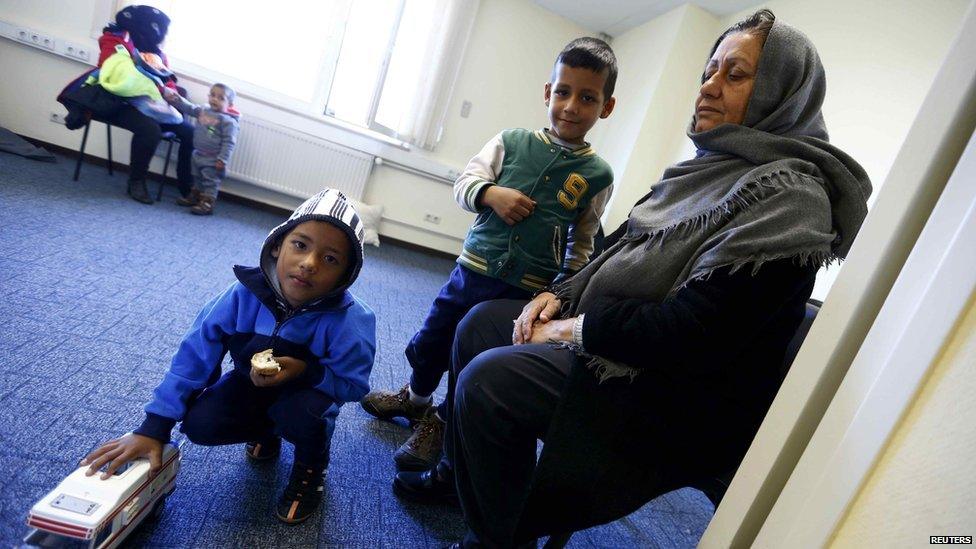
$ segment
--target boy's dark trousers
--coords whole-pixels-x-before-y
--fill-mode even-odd
[[[309,466],[326,468],[328,464],[330,444],[339,408],[332,399],[320,391],[306,386],[296,386],[293,382],[280,387],[256,387],[244,373],[234,369],[223,375],[218,381],[191,400],[180,429],[192,443],[209,446],[232,444],[266,440],[276,435],[295,445],[295,460]]]
[[[432,305],[423,326],[414,336],[404,352],[413,370],[410,379],[410,386],[415,393],[422,395],[431,395],[450,366],[450,356],[457,325],[466,314],[477,304],[494,299],[531,299],[531,291],[513,286],[498,279],[483,275],[457,264]],[[438,407],[438,414],[442,419],[447,417],[446,403],[442,402]]]

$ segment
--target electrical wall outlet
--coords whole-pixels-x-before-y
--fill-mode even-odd
[[[430,223],[435,224],[439,224],[441,220],[442,219],[438,216],[428,213],[424,215],[424,221]]]
[[[64,116],[60,113],[55,112],[51,112],[49,119],[51,122],[63,125],[65,124]]]
[[[88,61],[90,58],[90,50],[85,47],[70,43],[64,43],[61,49],[62,53],[69,57],[84,61]]]
[[[18,27],[15,32],[15,36],[17,40],[39,47],[47,49],[52,51],[56,51],[56,42],[54,38],[48,35],[23,27]]]
[[[47,50],[69,58],[88,63],[92,63],[92,57],[96,50],[94,45],[83,45],[66,41],[45,33],[34,30],[30,28],[16,25],[0,20],[0,35],[40,49]]]
[[[49,50],[54,51],[56,50],[56,44],[55,39],[49,36],[35,32],[31,34],[31,40],[34,44]]]

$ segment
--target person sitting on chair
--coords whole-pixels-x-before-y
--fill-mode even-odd
[[[459,324],[453,348],[445,458],[432,471],[398,474],[399,490],[433,502],[458,496],[468,528],[463,546],[507,547],[533,543],[540,536],[566,533],[619,519],[659,495],[735,468],[742,459],[780,385],[783,354],[803,316],[819,267],[846,256],[866,214],[871,185],[865,172],[854,159],[830,144],[821,111],[825,90],[825,73],[813,44],[801,33],[763,10],[723,32],[713,47],[703,73],[689,135],[698,148],[695,158],[671,166],[632,210],[624,225],[607,238],[607,250],[575,275],[529,301],[499,300],[479,304]],[[536,439],[546,440],[537,464]]]
[[[178,112],[172,111],[158,92],[158,102],[147,102],[145,95],[120,102],[112,115],[105,117],[104,122],[133,132],[130,153],[128,193],[132,199],[145,204],[152,204],[146,184],[149,163],[164,133],[172,132],[180,142],[177,164],[178,189],[183,197],[189,196],[192,187],[191,156],[194,148],[193,137],[194,130],[189,120],[183,120]],[[176,92],[176,78],[168,69],[168,61],[161,49],[170,21],[169,17],[159,9],[149,6],[127,6],[117,13],[114,22],[105,27],[99,40],[100,54],[98,65],[100,70],[104,70],[104,63],[124,47],[138,66],[138,73],[146,77],[144,84]]]

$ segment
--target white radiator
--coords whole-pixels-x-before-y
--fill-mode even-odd
[[[238,139],[229,167],[229,175],[234,178],[300,198],[308,198],[325,187],[337,188],[351,198],[361,201],[374,159],[373,155],[365,153],[266,121],[244,116],[241,121]]]

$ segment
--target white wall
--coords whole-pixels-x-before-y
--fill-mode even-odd
[[[556,55],[572,39],[589,34],[585,29],[526,0],[481,0],[461,72],[451,101],[442,141],[437,147],[432,156],[445,162],[463,165],[498,131],[512,127],[542,128],[548,124],[544,102],[544,85],[548,81]],[[473,102],[469,118],[460,118],[461,103],[465,100]]]
[[[636,193],[642,182],[635,182],[627,169],[633,156],[646,156],[645,151],[636,146],[642,131],[646,126],[646,119],[655,91],[661,86],[661,78],[685,11],[685,7],[679,7],[613,40],[612,46],[618,61],[618,78],[614,95],[616,99],[615,111],[603,123],[603,132],[596,137],[593,144],[595,149],[614,169],[614,192],[604,217],[605,228],[610,232],[625,218],[629,208],[640,195]],[[623,214],[615,213],[621,203],[630,202]]]
[[[587,34],[580,26],[524,0],[483,0],[480,6],[446,121],[442,140],[434,152],[414,150],[409,153],[458,170],[497,132],[508,127],[542,127],[547,123],[542,93],[556,55],[571,39]],[[64,113],[64,109],[54,98],[67,82],[86,70],[86,65],[5,39],[0,39],[0,65],[4,73],[0,81],[0,124],[15,132],[77,150],[82,132],[71,132],[48,120],[52,112]],[[450,186],[387,167],[377,167],[366,190],[366,201],[384,205],[390,222],[384,222],[380,233],[456,254],[472,216],[454,205]],[[96,47],[92,34],[93,14],[103,0],[5,0],[0,3],[0,19],[39,30],[59,38]],[[238,106],[243,113],[373,152],[380,149],[378,143],[328,124],[240,96]],[[103,158],[107,156],[103,129],[100,125],[93,127],[86,152]],[[129,133],[116,130],[112,157],[127,164]],[[244,183],[228,181],[224,189],[252,196],[269,196]],[[185,77],[182,82],[198,101],[205,97],[206,84]],[[460,105],[466,99],[473,104],[469,118],[460,118]],[[424,212],[441,217],[440,225],[423,224]],[[271,197],[272,202],[284,204],[292,202],[284,197]]]
[[[0,39],[0,67],[6,75],[0,82],[0,124],[14,131],[63,146],[77,148],[81,138],[81,132],[69,132],[62,126],[48,122],[51,112],[65,113],[64,108],[54,100],[66,83],[91,67],[4,39]],[[95,40],[90,37],[94,0],[80,0],[76,2],[33,2],[29,0],[4,0],[0,5],[0,19],[45,31],[57,37],[96,48]],[[104,131],[100,131],[89,143],[90,152],[105,157]],[[127,151],[122,159],[129,158]]]
[[[0,17],[10,22],[14,22],[49,32],[57,37],[80,43],[90,42],[95,43],[91,36],[94,9],[96,4],[96,0],[61,1],[3,0],[0,4]]]
[[[976,529],[976,433],[971,427],[976,424],[976,408],[971,401],[976,389],[976,299],[971,299],[968,311],[951,336],[928,377],[846,515],[834,534],[831,547],[919,547],[927,545],[929,535],[974,535]]]
[[[625,220],[634,203],[645,194],[667,166],[681,160],[686,128],[693,110],[693,103],[703,62],[718,30],[718,21],[714,16],[695,6],[686,4],[616,38],[613,43],[621,70],[617,106],[602,140],[594,145],[613,167],[615,174],[615,192],[604,218],[606,229],[610,232]]]

